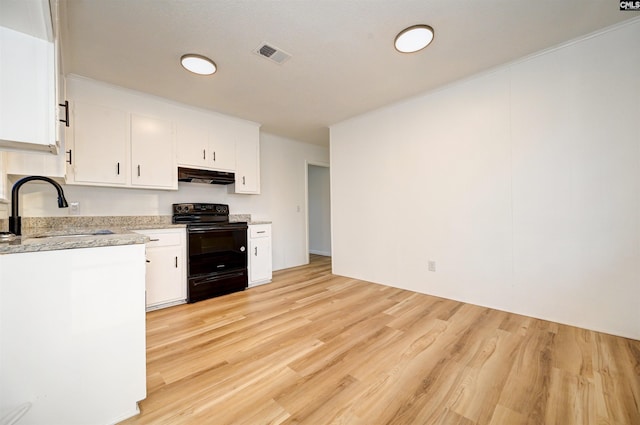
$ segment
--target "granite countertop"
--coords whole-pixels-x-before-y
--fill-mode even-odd
[[[10,242],[0,242],[0,255],[18,253],[112,246],[147,243],[149,237],[134,232],[135,230],[185,228],[187,224],[173,224],[170,216],[87,216],[85,217],[58,217],[22,218],[22,231],[23,235]],[[257,220],[251,220],[251,214],[230,215],[230,222],[246,222],[250,225],[271,224],[271,221]],[[2,227],[6,228],[6,223],[2,223]]]
[[[171,224],[171,216],[146,217],[60,217],[38,218],[23,218],[22,235],[11,242],[0,242],[0,255],[4,254],[86,248],[138,244],[142,244],[148,241],[149,237],[133,232],[137,230],[175,228],[184,228],[185,224]]]
[[[59,250],[85,248],[138,244],[146,243],[149,238],[144,235],[127,230],[114,228],[107,229],[69,228],[71,229],[32,233],[26,232],[12,241],[0,243],[0,255],[7,254]]]

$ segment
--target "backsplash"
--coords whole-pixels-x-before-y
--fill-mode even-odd
[[[168,215],[161,215],[157,216],[78,216],[56,217],[22,217],[22,229],[28,229],[30,233],[47,230],[56,230],[72,228],[90,228],[103,227],[107,228],[111,227],[128,228],[151,228],[156,227],[160,228],[172,225],[172,216]],[[251,222],[251,214],[230,214],[230,222]],[[8,219],[0,219],[0,231],[8,231]]]
[[[121,227],[125,228],[130,227],[161,227],[171,225],[171,216],[166,215],[162,216],[87,216],[65,217],[22,217],[22,229],[29,229],[31,233],[41,230],[64,229],[70,228]]]
[[[250,222],[252,221],[251,216],[251,214],[230,214],[229,217],[229,221],[232,222]]]

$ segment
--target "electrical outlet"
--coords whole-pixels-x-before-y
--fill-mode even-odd
[[[429,260],[428,263],[428,270],[432,272],[435,272],[436,270],[436,262],[432,260]]]
[[[76,216],[80,214],[80,207],[79,202],[71,202],[69,205],[69,215],[76,215]]]

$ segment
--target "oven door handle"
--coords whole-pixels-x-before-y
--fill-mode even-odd
[[[208,227],[188,228],[188,234],[201,234],[215,232],[222,232],[236,230],[244,230],[248,229],[246,224],[242,225],[235,226],[231,225],[227,225],[223,227]]]
[[[227,273],[218,275],[200,279],[196,281],[195,280],[191,282],[194,287],[200,285],[218,281],[221,280],[236,277],[240,277],[244,275],[244,271],[237,271],[239,272]]]

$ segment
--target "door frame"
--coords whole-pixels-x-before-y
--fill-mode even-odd
[[[309,247],[309,166],[316,166],[330,169],[330,164],[326,162],[305,160],[305,165],[304,174],[305,178],[304,182],[305,200],[305,238],[306,260],[306,264],[309,264],[310,260]],[[331,178],[329,183],[331,186]]]

